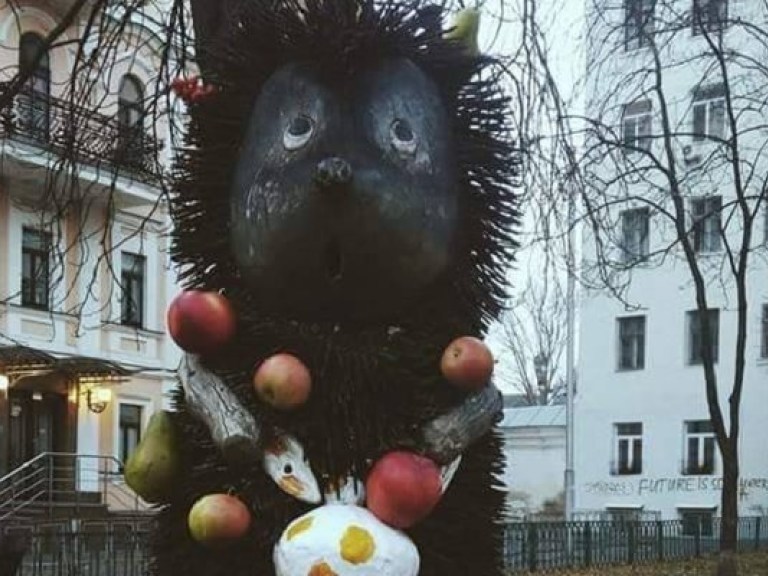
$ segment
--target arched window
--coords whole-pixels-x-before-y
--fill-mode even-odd
[[[143,121],[144,111],[143,107],[144,91],[142,83],[133,75],[125,75],[121,80],[118,97],[118,122],[120,157],[121,162],[130,164],[141,160],[143,146]]]
[[[44,42],[41,36],[33,32],[27,32],[21,36],[19,48],[19,67],[22,72],[30,75],[29,76],[20,95],[20,119],[23,129],[34,137],[47,139],[49,130],[50,92],[51,77],[49,55],[43,51]]]

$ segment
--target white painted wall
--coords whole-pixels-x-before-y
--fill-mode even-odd
[[[708,418],[702,367],[686,365],[686,311],[696,308],[689,274],[678,252],[673,251],[661,266],[634,270],[628,297],[641,308],[630,312],[605,293],[583,292],[580,305],[579,392],[575,406],[576,508],[582,510],[601,510],[615,506],[639,507],[660,511],[665,518],[675,518],[683,506],[718,507],[721,465],[709,476],[682,476],[681,469],[684,448],[683,421]],[[755,251],[749,275],[749,327],[744,394],[742,402],[740,513],[748,515],[768,507],[768,446],[765,441],[765,423],[768,419],[768,360],[759,358],[760,309],[768,300],[768,261],[764,247],[759,247],[765,233],[762,222],[756,228]],[[733,286],[721,272],[722,256],[702,260],[710,290],[711,307],[720,308],[720,357],[716,372],[721,383],[720,400],[727,414],[727,400],[732,376],[736,324]],[[592,115],[602,114],[619,126],[618,109],[633,97],[631,89],[620,84],[621,75],[639,67],[650,58],[648,49],[628,53],[618,48],[606,66],[614,69],[616,82],[603,81],[592,84]],[[610,464],[615,457],[613,424],[619,422],[643,422],[643,471],[635,476],[611,475]],[[626,373],[618,370],[617,317],[646,314],[646,362],[645,369]],[[665,88],[672,104],[669,112],[681,131],[690,121],[691,88],[702,78],[701,68],[682,67],[664,74]],[[663,49],[663,56],[673,61],[699,50],[704,39],[690,36],[689,30]],[[727,202],[729,176],[725,171],[690,182],[691,194],[722,192]],[[651,225],[651,251],[669,237],[669,225],[658,223]],[[616,90],[615,109],[600,110],[593,105],[607,90]],[[765,141],[764,130],[745,142],[744,149],[753,154]],[[744,2],[731,2],[730,16],[749,15],[752,7]],[[735,31],[728,31],[725,38],[749,52],[751,45]],[[584,255],[588,259],[593,240],[585,229]],[[599,32],[607,28],[596,26],[593,47],[600,44]],[[638,184],[628,192],[641,195],[647,192]],[[621,18],[623,13],[618,7],[610,17]],[[700,152],[705,153],[712,144],[702,144]],[[742,85],[752,85],[747,76]],[[609,177],[607,164],[602,176]]]
[[[536,406],[532,407],[506,409],[504,418],[500,426],[504,437],[504,451],[505,463],[503,480],[507,494],[508,509],[511,516],[517,518],[539,512],[545,501],[557,499],[563,493],[565,461],[565,415],[563,406]]]
[[[165,333],[165,309],[177,289],[168,251],[169,216],[158,200],[160,192],[157,188],[123,178],[114,179],[110,172],[82,166],[78,173],[87,214],[79,214],[74,207],[54,223],[55,243],[63,250],[74,243],[76,234],[87,239],[50,269],[54,278],[65,270],[73,282],[75,270],[79,270],[72,297],[68,299],[66,282],[55,286],[50,312],[20,307],[22,226],[52,221],[52,215],[40,214],[40,196],[46,189],[46,168],[56,160],[33,145],[7,140],[3,147],[3,180],[0,186],[0,299],[14,294],[10,305],[0,305],[1,334],[16,342],[60,356],[88,356],[116,362],[126,367],[150,371],[150,376],[133,378],[113,388],[113,402],[103,414],[95,414],[87,409],[84,388],[70,391],[70,402],[77,405],[77,453],[116,456],[119,404],[127,400],[145,406],[144,421],[156,410],[169,405],[167,394],[174,385],[179,353]],[[121,77],[128,72],[137,76],[153,91],[158,78],[157,55],[163,47],[147,26],[148,19],[137,16],[124,45],[118,48],[124,56],[100,78],[100,88],[90,105],[99,105],[101,113],[114,114],[117,108],[117,90]],[[8,6],[0,7],[0,61],[3,80],[14,74],[18,60],[18,39],[23,32],[33,30],[45,36],[60,18],[57,7],[44,8],[30,1],[20,3],[17,13]],[[119,325],[120,306],[119,291],[114,282],[120,275],[120,252],[125,250],[146,255],[145,294],[145,325],[139,330]],[[52,91],[56,98],[70,75],[74,46],[54,48],[51,55]],[[96,489],[93,464],[85,463],[79,480],[83,490]],[[67,308],[85,300],[79,326]],[[75,23],[62,39],[77,37],[82,23]],[[167,122],[160,121],[156,127],[159,138],[167,135]],[[114,250],[110,263],[103,258],[105,246]],[[107,228],[107,218],[114,218],[115,224]],[[82,230],[73,224],[82,217]],[[106,205],[111,193],[115,204]],[[162,0],[162,6],[169,6],[169,0]],[[166,160],[170,146],[165,147]]]
[[[77,433],[77,454],[95,455],[101,453],[99,443],[100,416],[91,412],[87,407],[86,402],[82,401],[78,405],[77,422],[78,426]],[[78,470],[78,489],[87,492],[94,492],[99,491],[99,481],[98,466],[95,466],[93,461],[81,460],[77,462]]]

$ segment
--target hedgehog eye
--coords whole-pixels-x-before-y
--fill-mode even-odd
[[[283,140],[284,146],[287,150],[292,151],[298,150],[307,144],[310,140],[314,132],[314,121],[309,117],[305,115],[298,115],[289,122],[285,130]]]
[[[416,149],[417,140],[409,121],[402,119],[397,119],[393,121],[390,130],[390,134],[392,145],[398,152],[406,154],[413,154]]]

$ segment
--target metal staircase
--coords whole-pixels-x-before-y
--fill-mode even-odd
[[[151,510],[124,483],[122,474],[123,464],[114,457],[106,456],[45,452],[35,457],[0,479],[0,526],[46,522],[75,519],[105,519],[111,517],[128,517],[147,515]]]

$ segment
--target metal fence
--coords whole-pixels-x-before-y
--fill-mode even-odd
[[[509,570],[513,572],[535,571],[562,568],[575,568],[648,563],[697,557],[718,551],[721,524],[720,519],[716,518],[705,522],[693,523],[680,520],[639,521],[551,522],[510,524],[506,528],[504,540],[504,559]],[[740,551],[768,549],[768,517],[746,517],[738,520],[738,545]]]
[[[504,559],[510,572],[540,571],[573,567],[594,567],[655,562],[696,557],[717,552],[720,532],[720,519],[695,524],[679,520],[659,521],[628,521],[540,522],[514,523],[506,526],[504,541]],[[111,521],[55,524],[0,529],[0,535],[19,534],[27,540],[28,546],[16,576],[147,576],[149,567],[148,548],[151,526],[145,521]],[[741,551],[768,549],[768,516],[739,519],[738,543]]]
[[[16,527],[2,530],[4,536],[15,535],[25,540],[27,548],[15,576],[146,576],[149,572],[148,544],[150,535],[150,525],[146,522],[96,522],[85,523],[69,523],[39,524],[32,527]]]

